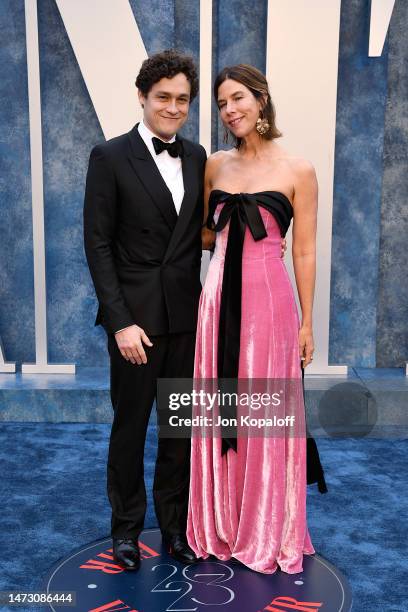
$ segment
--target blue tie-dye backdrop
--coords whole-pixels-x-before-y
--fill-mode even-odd
[[[335,169],[331,303],[330,362],[364,366],[401,366],[408,357],[407,316],[408,293],[406,237],[408,233],[406,207],[408,192],[407,171],[408,131],[407,122],[408,76],[406,68],[408,57],[408,2],[397,0],[382,57],[368,58],[369,0],[342,0],[341,19]],[[101,365],[108,363],[103,330],[93,327],[96,301],[85,260],[82,242],[82,206],[85,175],[90,148],[104,138],[54,0],[38,0],[42,100],[49,362]],[[34,315],[29,137],[24,12],[24,0],[1,0],[0,7],[1,44],[0,53],[0,127],[1,167],[0,184],[1,210],[0,249],[0,331],[8,361],[34,362]],[[265,70],[266,14],[268,1],[220,0],[214,3],[214,72],[223,65],[244,61]],[[148,2],[129,0],[149,54],[170,46],[191,53],[198,62],[199,34],[199,0],[155,0]],[[185,135],[197,139],[199,110],[195,101]],[[215,117],[213,129],[213,148],[222,144]]]

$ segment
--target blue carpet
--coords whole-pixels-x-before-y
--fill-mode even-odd
[[[0,577],[0,590],[33,589],[39,588],[49,567],[72,550],[88,542],[108,536],[110,524],[110,510],[105,491],[106,460],[110,426],[106,424],[7,423],[0,425],[0,448],[2,471],[1,501],[3,518],[1,527],[2,569]],[[353,612],[378,610],[389,612],[406,612],[408,608],[406,580],[408,573],[406,533],[408,487],[407,454],[407,440],[345,439],[322,439],[318,442],[329,488],[329,494],[321,495],[313,487],[309,487],[308,520],[313,543],[319,553],[341,569],[351,583],[354,599]],[[150,491],[154,466],[156,436],[152,427],[148,435],[145,468],[149,495],[145,527],[157,527]]]

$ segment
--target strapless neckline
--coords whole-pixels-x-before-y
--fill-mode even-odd
[[[264,190],[266,191],[254,192],[248,192],[247,195],[252,195],[252,196],[256,195],[265,194],[277,194],[283,197],[289,204],[293,210],[293,206],[288,197],[283,193],[279,191],[273,190]],[[209,197],[211,197],[213,193],[217,192],[232,196],[237,196],[241,194],[239,193],[247,193],[245,192],[240,192],[234,193],[228,192],[224,190],[218,189],[214,189],[210,191]]]

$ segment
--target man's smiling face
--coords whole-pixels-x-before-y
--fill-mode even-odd
[[[171,78],[163,78],[154,84],[146,96],[143,95],[139,89],[138,94],[140,102],[144,107],[144,121],[147,127],[159,137],[164,140],[170,140],[176,134],[186,121],[188,116],[190,101],[190,92],[191,88],[190,83],[184,73],[180,73]]]

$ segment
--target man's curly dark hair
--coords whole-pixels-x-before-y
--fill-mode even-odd
[[[190,102],[197,96],[198,90],[198,79],[197,70],[191,57],[172,49],[170,49],[153,55],[144,61],[135,82],[137,88],[146,96],[149,92],[154,84],[164,78],[172,78],[180,73],[184,73],[191,86]]]

